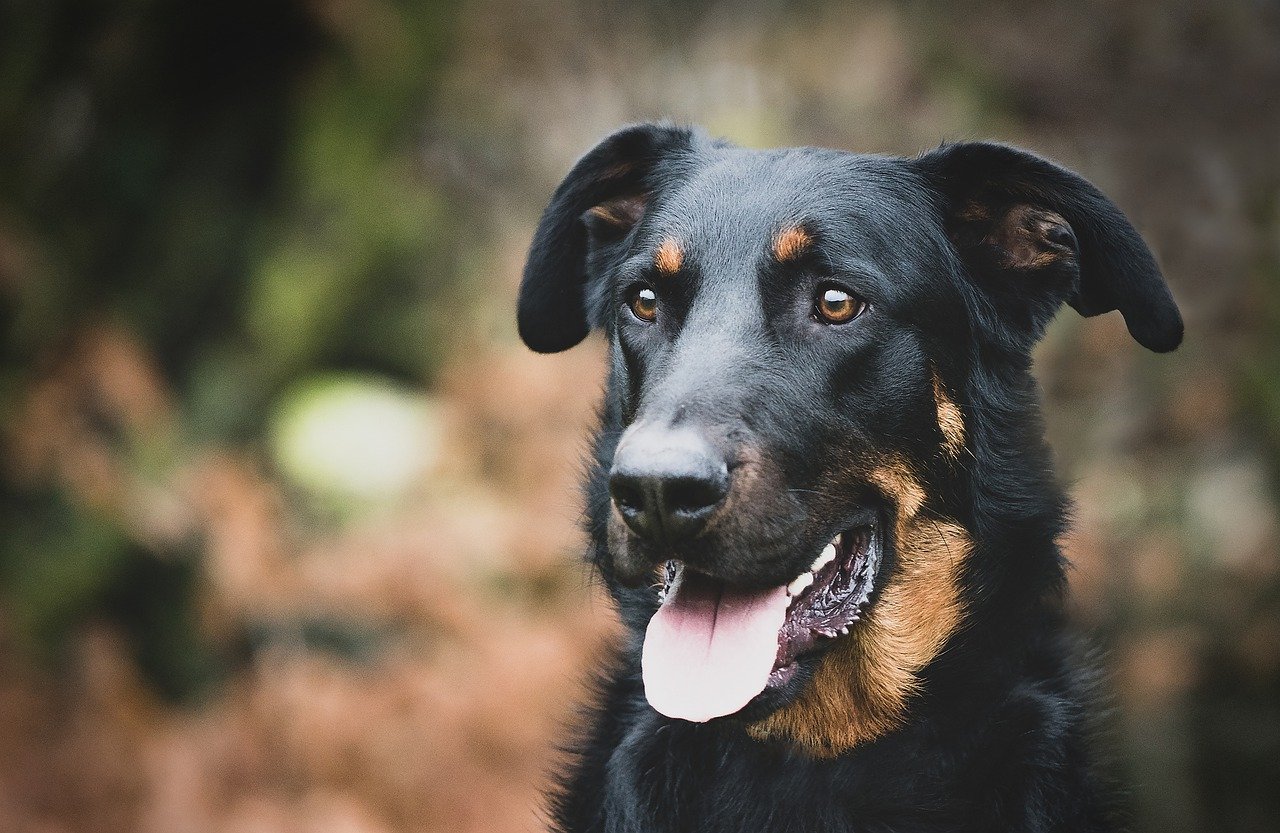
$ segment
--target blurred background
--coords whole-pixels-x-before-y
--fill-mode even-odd
[[[1141,832],[1280,830],[1280,529],[1280,8],[1273,0],[922,4],[868,0],[755,4],[546,0],[0,1],[0,831],[187,833],[529,831],[543,828],[537,800],[582,695],[585,672],[617,633],[610,609],[579,563],[577,479],[604,368],[598,340],[556,357],[533,357],[514,336],[513,301],[525,247],[549,193],[578,155],[618,124],[666,115],[751,146],[804,143],[912,155],[945,139],[994,138],[1026,145],[1085,172],[1128,212],[1156,250],[1187,320],[1186,346],[1169,357],[1143,353],[1114,315],[1086,321],[1064,312],[1037,354],[1052,439],[1079,506],[1070,552],[1076,622],[1099,642],[1115,709],[1106,737]]]

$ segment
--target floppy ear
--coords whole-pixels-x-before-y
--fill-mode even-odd
[[[914,161],[943,199],[949,234],[973,277],[998,295],[1007,309],[1015,297],[1023,302],[1022,311],[1036,339],[1063,300],[1086,317],[1119,309],[1134,340],[1156,353],[1176,349],[1184,333],[1181,316],[1150,250],[1119,208],[1088,181],[1068,170],[1028,152],[995,143],[963,143],[943,146]]]
[[[547,353],[565,350],[579,343],[591,329],[586,306],[586,280],[589,270],[601,268],[604,257],[617,251],[624,238],[642,218],[657,184],[659,162],[692,145],[693,132],[672,126],[647,124],[624,128],[607,137],[575,164],[546,207],[531,244],[520,287],[517,314],[518,331],[523,341],[535,351]]]

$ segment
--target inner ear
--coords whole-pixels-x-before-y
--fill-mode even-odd
[[[1045,208],[1019,203],[996,205],[972,202],[962,208],[957,214],[950,230],[951,238],[961,253],[970,258],[977,257],[988,265],[1003,271],[1031,272],[1054,266],[1078,267],[1079,249],[1074,230],[1061,214]]]
[[[582,220],[587,229],[589,246],[594,244],[615,242],[625,236],[643,217],[649,201],[646,194],[633,194],[609,200],[594,206],[583,213]]]
[[[587,213],[589,221],[596,220],[622,231],[629,231],[643,216],[647,202],[647,196],[642,194],[635,194],[621,197],[604,202],[589,209]]]

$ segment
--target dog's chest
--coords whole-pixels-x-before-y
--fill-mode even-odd
[[[752,831],[823,833],[887,830],[905,831],[955,829],[925,821],[921,811],[935,822],[949,815],[914,777],[904,775],[890,795],[884,785],[894,779],[870,773],[865,762],[855,760],[819,761],[765,746],[729,730],[669,722],[654,715],[639,715],[610,756],[606,768],[602,813],[608,833],[710,833]]]

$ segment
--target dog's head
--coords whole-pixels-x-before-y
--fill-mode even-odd
[[[737,714],[757,737],[788,737],[818,754],[834,754],[896,726],[922,671],[961,627],[977,598],[997,598],[1011,568],[985,549],[994,537],[1043,549],[1055,568],[1061,502],[1046,469],[1029,372],[1031,348],[1064,301],[1086,316],[1119,309],[1135,339],[1152,350],[1169,351],[1181,341],[1182,321],[1149,250],[1116,206],[1081,177],[1029,153],[996,144],[952,144],[912,160],[811,149],[748,151],[673,126],[643,125],[616,132],[581,159],[556,191],[533,240],[519,299],[519,332],[529,346],[544,353],[568,349],[597,327],[609,338],[611,366],[592,508],[598,565],[645,635],[642,664],[647,698],[664,715],[697,721]]]

